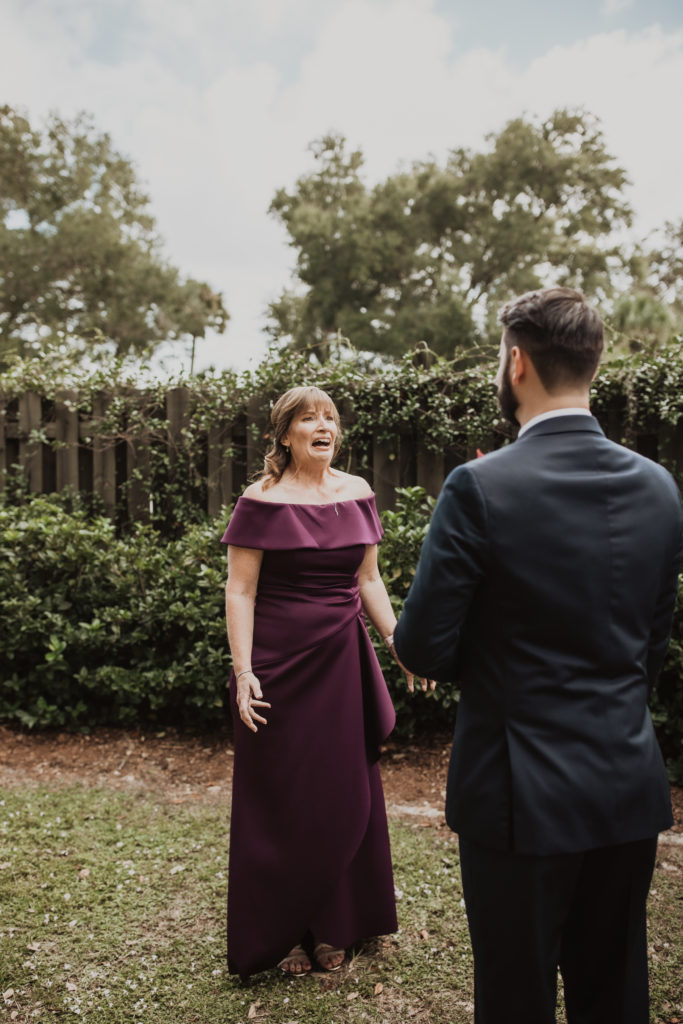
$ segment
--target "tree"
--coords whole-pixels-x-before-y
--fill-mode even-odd
[[[164,258],[147,197],[140,189],[131,163],[114,150],[110,136],[98,134],[85,114],[69,123],[52,114],[42,131],[32,128],[24,114],[7,106],[0,108],[0,341],[5,352],[22,352],[46,338],[74,338],[92,355],[103,347],[116,350],[116,355],[149,353],[161,340],[203,337],[208,328],[222,333],[229,319],[220,295],[201,282],[186,280]]]
[[[293,191],[279,190],[269,209],[285,225],[297,257],[295,282],[270,307],[269,333],[276,338],[288,337],[295,347],[310,347],[325,358],[331,337],[340,331],[359,349],[399,355],[423,341],[440,355],[489,355],[497,343],[496,313],[501,303],[512,295],[551,283],[577,286],[599,300],[611,294],[610,278],[624,260],[610,239],[615,229],[630,223],[631,211],[622,194],[627,177],[607,152],[598,120],[586,113],[558,111],[541,123],[518,118],[487,138],[487,149],[479,154],[464,148],[453,149],[443,167],[433,160],[418,163],[369,189],[360,177],[364,157],[358,149],[348,154],[343,136],[329,135],[311,145],[317,169],[298,180]]]
[[[616,298],[608,324],[613,332],[612,344],[618,354],[625,350],[634,353],[646,350],[651,352],[670,339],[675,329],[674,319],[670,308],[650,291],[643,288],[636,288]]]
[[[642,243],[635,248],[630,260],[631,287],[615,303],[612,318],[612,325],[625,341],[631,351],[653,350],[670,339],[673,334],[683,334],[683,220],[677,223],[667,222],[662,229],[654,232]]]
[[[650,270],[642,275],[651,289],[658,299],[668,305],[674,318],[680,323],[683,318],[683,219],[677,223],[667,222],[662,230],[653,234],[654,247],[648,248],[644,264]]]

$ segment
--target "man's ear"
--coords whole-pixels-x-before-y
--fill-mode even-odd
[[[527,353],[518,346],[512,346],[510,350],[510,380],[513,385],[517,385],[527,372],[529,358]]]

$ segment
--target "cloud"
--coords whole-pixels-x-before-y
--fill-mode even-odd
[[[510,63],[504,50],[481,49],[460,52],[457,29],[436,11],[434,0],[259,0],[247,6],[234,0],[194,0],[191,10],[183,0],[104,0],[95,10],[89,0],[21,2],[5,0],[4,58],[0,68],[0,92],[7,103],[26,105],[34,118],[55,107],[66,117],[86,107],[136,165],[150,192],[169,256],[186,273],[205,278],[224,292],[232,318],[227,336],[202,346],[205,357],[225,363],[233,352],[238,363],[263,352],[263,310],[287,282],[292,256],[281,229],[265,212],[276,189],[293,183],[312,163],[305,150],[311,140],[334,128],[365,150],[368,178],[378,181],[404,162],[444,155],[455,146],[481,147],[485,136],[522,112],[546,116],[558,106],[582,106],[601,117],[608,146],[633,180],[632,197],[642,234],[663,221],[683,216],[683,140],[672,127],[669,110],[683,80],[683,32],[666,34],[655,26],[639,33],[603,32],[572,44],[554,47],[523,68]]]
[[[614,16],[634,6],[634,0],[603,0],[602,9],[603,14],[609,17]]]
[[[677,183],[683,174],[683,144],[671,127],[668,111],[673,97],[679,95],[683,78],[683,31],[666,34],[658,26],[636,34],[628,34],[622,31],[596,36],[567,48],[556,47],[533,63],[519,80],[518,99],[525,107],[543,112],[561,105],[580,105],[600,117],[609,149],[627,171],[632,182],[630,197],[637,214],[636,226],[644,233],[667,220],[683,217],[683,197]]]

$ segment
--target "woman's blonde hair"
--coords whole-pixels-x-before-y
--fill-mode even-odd
[[[263,472],[259,478],[265,490],[280,480],[291,459],[290,449],[282,444],[282,440],[286,435],[294,418],[305,409],[311,407],[315,409],[323,408],[331,410],[337,429],[337,433],[334,444],[334,456],[338,452],[341,445],[341,428],[339,414],[333,401],[326,392],[316,386],[299,386],[289,390],[275,402],[270,415],[272,427],[272,446],[265,455]]]

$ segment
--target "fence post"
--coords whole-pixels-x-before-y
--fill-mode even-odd
[[[128,484],[127,499],[128,516],[131,521],[149,522],[150,516],[150,472],[151,468],[150,447],[150,429],[146,426],[141,426],[135,435],[129,433],[126,449],[126,479]],[[132,388],[130,394],[132,398],[136,393]],[[130,419],[127,427],[130,431]]]
[[[71,407],[77,400],[77,393],[72,390],[61,390],[56,394],[55,411],[55,437],[57,444],[55,449],[56,461],[56,486],[58,493],[70,486],[76,492],[79,488],[79,476],[78,453],[79,432],[78,413],[76,409]]]
[[[658,448],[659,460],[675,477],[680,487],[683,480],[683,418],[674,425],[664,424],[660,427]]]
[[[400,463],[398,450],[398,434],[388,440],[373,440],[373,483],[377,504],[380,511],[393,508],[396,500],[396,489],[400,484]]]
[[[247,420],[246,438],[247,450],[246,454],[247,460],[247,473],[248,477],[257,472],[261,469],[268,440],[267,436],[269,419],[269,409],[261,396],[253,396],[248,399],[246,404]]]
[[[191,393],[188,387],[181,386],[170,389],[166,396],[166,415],[168,422],[168,428],[169,450],[171,465],[176,465],[178,452],[183,442],[183,432],[188,425]]]
[[[5,472],[7,468],[6,441],[6,403],[4,397],[0,395],[0,492],[4,489],[5,483]]]
[[[223,423],[210,428],[208,434],[208,464],[207,468],[208,504],[208,515],[216,516],[222,507],[232,502],[233,490],[233,467],[231,445],[232,440],[231,429],[231,424]]]
[[[108,437],[101,432],[101,426],[106,416],[111,399],[109,394],[101,392],[95,397],[93,404],[93,490],[101,498],[108,516],[114,520],[116,508],[116,443],[114,437]]]
[[[409,432],[405,429],[398,435],[399,451],[399,465],[398,476],[399,482],[398,486],[403,487],[413,486],[416,482],[417,466],[417,452],[414,432]]]
[[[167,445],[171,470],[170,479],[177,479],[177,471],[181,450],[187,451],[187,443],[184,433],[190,423],[190,409],[192,393],[188,387],[181,386],[170,389],[166,394],[165,405],[167,424]],[[189,496],[192,486],[188,478],[185,484],[184,496]]]
[[[622,443],[623,432],[622,419],[620,412],[614,405],[610,405],[607,410],[607,413],[601,424],[608,439],[616,443]]]
[[[129,439],[126,451],[126,476],[128,483],[128,514],[131,521],[148,522],[150,517],[150,497],[149,486],[150,466],[149,433],[148,428],[142,428],[138,437]]]
[[[19,399],[19,462],[28,479],[29,490],[35,493],[43,490],[42,443],[29,440],[32,430],[40,430],[42,417],[42,405],[40,395],[34,392],[26,392]]]
[[[342,431],[342,441],[343,441],[346,430],[350,428],[355,416],[355,412],[352,400],[348,397],[344,397],[341,402],[338,409],[340,416]],[[338,467],[351,474],[356,475],[358,471],[357,467],[358,463],[357,455],[355,447],[347,450],[344,460],[337,463]]]
[[[417,484],[425,489],[427,494],[435,497],[439,496],[445,477],[445,461],[443,452],[433,452],[420,444],[417,455]]]

